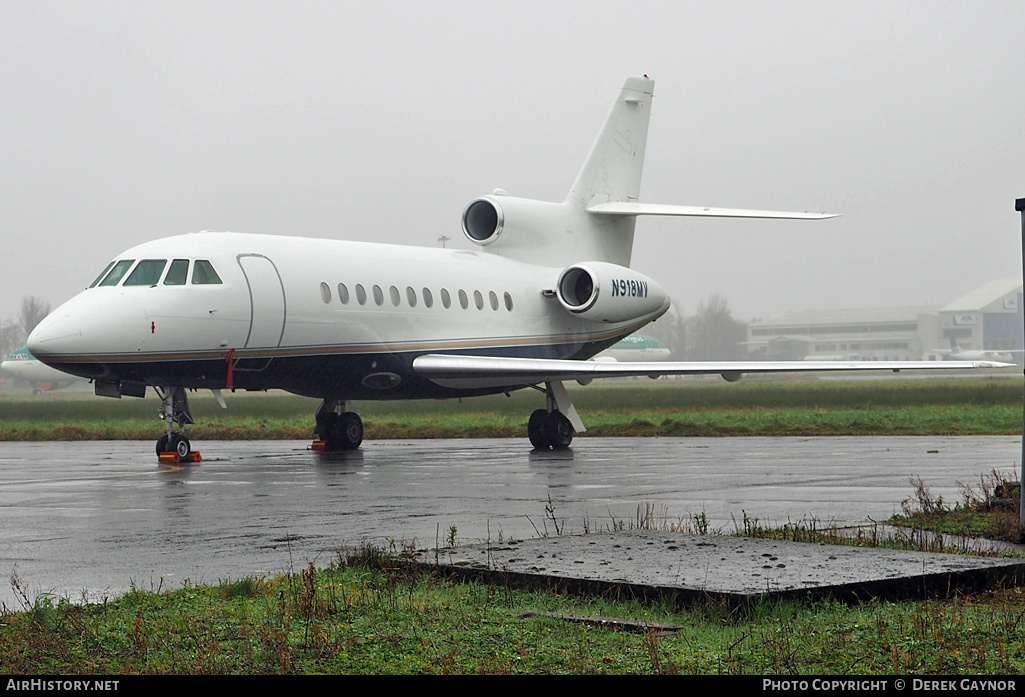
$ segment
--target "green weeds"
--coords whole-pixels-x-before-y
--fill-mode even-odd
[[[920,476],[909,480],[915,492],[902,502],[902,514],[893,516],[890,520],[891,524],[948,535],[979,537],[1018,543],[1022,541],[1019,526],[1019,492],[1018,474],[1002,473],[995,469],[980,476],[977,482],[961,485],[961,500],[951,504],[939,496],[934,496]]]
[[[369,548],[342,555],[327,569],[306,568],[270,579],[241,579],[209,587],[188,585],[173,592],[135,591],[105,604],[79,605],[45,595],[24,612],[5,610],[0,618],[0,674],[286,674],[311,673],[408,674],[951,674],[1018,673],[1025,669],[1025,640],[1022,636],[1025,596],[1017,589],[942,601],[866,604],[763,602],[743,610],[710,603],[683,609],[669,602],[628,602],[453,581],[400,557]],[[632,632],[566,621],[551,614],[600,616],[679,625],[677,632]]]

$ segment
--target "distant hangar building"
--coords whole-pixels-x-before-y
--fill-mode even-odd
[[[925,350],[935,343],[939,325],[938,307],[904,307],[899,308],[844,309],[838,310],[807,310],[752,324],[748,329],[748,351],[751,358],[769,360],[921,360]]]
[[[1022,350],[1023,315],[1022,284],[1016,280],[991,282],[944,306],[822,310],[806,310],[751,324],[748,328],[748,358],[760,360],[941,360],[949,353],[953,340],[961,349]]]
[[[1023,322],[1022,284],[1015,280],[992,281],[939,309],[939,314],[942,337],[940,348],[949,348],[953,339],[962,350],[1025,350],[1022,342]]]

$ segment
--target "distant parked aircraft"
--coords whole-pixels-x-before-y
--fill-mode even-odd
[[[1021,350],[970,350],[961,349],[955,337],[949,337],[951,349],[935,349],[933,352],[940,355],[949,356],[954,360],[989,360],[1016,363],[1020,363],[1024,352]]]
[[[672,353],[656,339],[648,336],[634,334],[626,337],[591,359],[597,361],[636,362],[667,361]]]
[[[36,359],[27,348],[23,347],[16,350],[6,359],[0,363],[0,373],[28,382],[33,386],[33,393],[64,388],[82,379],[50,367]]]

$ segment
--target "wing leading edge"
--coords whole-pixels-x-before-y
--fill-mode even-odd
[[[610,363],[589,361],[427,354],[413,360],[413,371],[444,387],[469,389],[506,386],[510,387],[569,380],[589,381],[593,379],[613,377],[718,374],[728,381],[735,381],[745,374],[784,372],[845,371],[889,370],[895,372],[920,369],[938,370],[1010,367],[1014,364],[991,361],[865,361],[691,362],[658,362]]]

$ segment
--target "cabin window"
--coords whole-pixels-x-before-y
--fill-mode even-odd
[[[89,287],[90,288],[95,287],[100,281],[104,277],[114,264],[113,260],[107,265],[101,273],[96,278]]]
[[[184,259],[174,259],[171,263],[168,271],[163,281],[164,285],[185,285],[187,277],[189,265],[189,261]]]
[[[373,287],[373,295],[375,303],[380,307],[383,303],[384,299],[383,292],[380,286],[375,284]]]
[[[348,304],[349,300],[349,292],[345,284],[339,283],[337,288],[338,292],[338,296],[340,301],[343,305]]]
[[[496,293],[493,291],[489,291],[489,299],[492,310],[497,311],[499,306],[498,298]]]
[[[355,287],[357,301],[360,306],[365,305],[367,300],[367,296],[366,292],[364,288],[361,284],[357,284]]]
[[[415,290],[411,287],[407,287],[406,291],[407,301],[411,307],[415,307],[417,304],[417,296]]]
[[[191,282],[193,285],[214,284],[221,284],[222,282],[220,278],[209,261],[205,260],[197,260],[195,263]]]
[[[422,290],[423,300],[425,307],[430,308],[433,306],[433,297],[431,292],[429,288],[425,287]]]
[[[320,291],[323,302],[326,304],[330,303],[331,299],[331,290],[329,285],[325,282],[320,282]]]
[[[121,260],[116,263],[108,275],[100,282],[99,286],[114,286],[118,284],[133,264],[135,260]]]
[[[442,288],[440,292],[443,307],[447,309],[451,307],[451,298],[449,293],[447,289]]]
[[[394,307],[398,307],[400,303],[400,294],[398,288],[394,286],[390,286],[389,290],[391,301]]]
[[[483,297],[479,290],[474,290],[474,301],[476,306],[478,310],[483,310],[484,305]]]
[[[466,293],[462,288],[458,292],[459,301],[461,306],[464,310],[468,308],[468,297]]]
[[[504,295],[505,306],[507,310],[511,312],[513,309],[513,300],[511,296],[508,292],[505,292]]]

